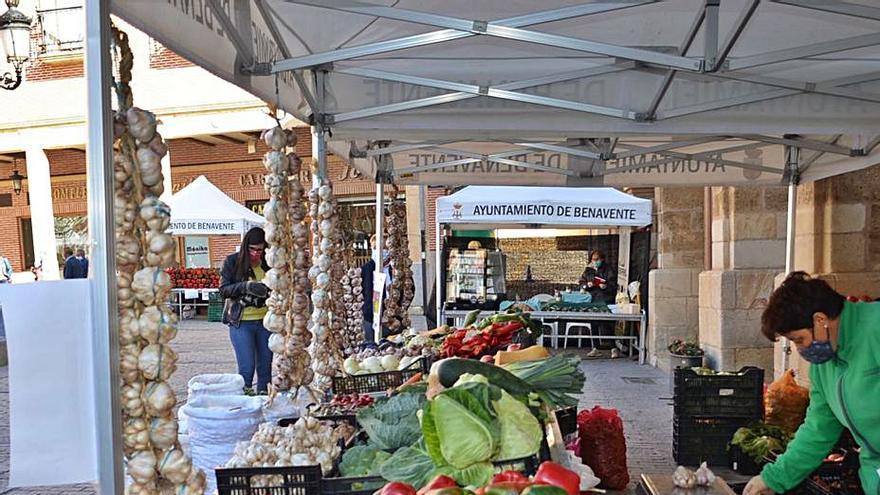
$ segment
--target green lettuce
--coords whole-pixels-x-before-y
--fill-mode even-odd
[[[503,390],[500,399],[494,402],[495,409],[498,413],[498,418],[500,425],[500,446],[493,460],[501,460],[518,459],[536,454],[540,449],[543,432],[540,424],[527,406]]]
[[[358,422],[368,435],[368,443],[381,450],[392,451],[414,444],[421,437],[421,427],[416,414],[426,402],[424,395],[417,393],[402,393],[387,399],[379,399],[373,406],[365,408],[358,412],[357,417]]]

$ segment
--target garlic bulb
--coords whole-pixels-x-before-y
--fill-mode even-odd
[[[156,267],[147,267],[135,272],[131,286],[136,298],[147,307],[158,302],[164,302],[171,290],[171,281],[170,276],[161,269]]]
[[[679,488],[690,489],[695,487],[697,483],[696,476],[694,472],[682,466],[678,466],[672,475],[673,485]]]
[[[165,452],[158,464],[158,468],[162,476],[173,483],[185,483],[191,472],[192,466],[191,462],[181,450],[177,449],[173,449]]]
[[[123,410],[130,416],[135,417],[142,416],[145,410],[145,406],[142,398],[143,386],[141,382],[125,383],[120,391],[120,400]]]
[[[696,484],[699,486],[708,486],[714,483],[716,477],[714,473],[709,469],[706,462],[703,462],[695,472]]]
[[[141,317],[137,320],[138,328],[138,336],[151,344],[166,344],[175,338],[177,334],[177,317],[170,309],[166,307],[149,306],[143,310]]]
[[[150,437],[146,422],[140,418],[134,418],[127,421],[124,426],[123,433],[123,439],[124,447],[129,451],[145,450],[149,448]]]
[[[155,135],[157,122],[155,115],[150,112],[142,110],[133,106],[127,111],[126,116],[129,131],[139,142],[146,143],[152,140]]]
[[[156,478],[156,466],[157,460],[152,450],[142,450],[134,453],[131,457],[127,465],[128,474],[137,482],[142,483],[146,483],[153,482]]]
[[[151,420],[148,432],[149,439],[155,449],[166,450],[172,447],[177,442],[178,432],[178,425],[175,417],[168,415],[169,416],[156,417]]]
[[[176,369],[176,365],[177,355],[169,346],[160,344],[149,344],[140,354],[138,360],[138,368],[148,380],[167,380]]]
[[[269,336],[268,345],[269,349],[275,354],[282,354],[285,348],[284,345],[284,335],[279,333],[274,333]]]
[[[280,150],[288,145],[289,138],[284,130],[280,127],[274,127],[264,131],[261,135],[261,139],[273,150]]]
[[[163,416],[172,409],[176,402],[174,393],[170,386],[164,381],[152,382],[146,387],[143,393],[145,410],[150,416]]]

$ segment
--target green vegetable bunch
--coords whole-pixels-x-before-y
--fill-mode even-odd
[[[746,455],[750,456],[757,464],[763,464],[765,459],[770,453],[774,452],[778,453],[784,451],[791,438],[791,436],[778,427],[769,425],[762,422],[757,422],[747,427],[739,428],[735,433],[728,447],[736,446]]]
[[[668,351],[674,355],[687,356],[703,356],[704,352],[696,342],[690,341],[686,342],[680,339],[675,339],[668,347]]]

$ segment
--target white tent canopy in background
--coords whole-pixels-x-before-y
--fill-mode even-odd
[[[254,0],[187,2],[158,2],[151,0],[112,0],[113,12],[209,71],[333,134],[328,147],[366,174],[401,184],[613,185],[776,185],[792,177],[808,181],[880,163],[880,9],[873,0],[726,0],[718,3],[701,0],[480,0]],[[786,168],[783,146],[801,146],[800,169],[791,174]]]
[[[442,224],[473,224],[476,228],[526,226],[540,225],[545,226],[563,226],[579,228],[617,226],[643,227],[652,223],[652,200],[638,198],[612,188],[567,188],[512,186],[469,186],[451,195],[437,198],[437,223]]]
[[[168,203],[171,208],[171,222],[169,231],[175,235],[242,235],[255,226],[264,224],[264,218],[232,199],[203,176],[200,176],[171,197]]]

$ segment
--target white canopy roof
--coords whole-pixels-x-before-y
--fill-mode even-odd
[[[638,198],[612,188],[571,188],[504,186],[469,186],[451,195],[437,198],[437,222],[443,224],[479,224],[528,226],[532,225],[575,226],[644,226],[652,224],[652,200]]]
[[[717,3],[700,0],[278,0],[204,1],[113,0],[113,12],[208,70],[305,120],[332,131],[331,149],[363,171],[398,183],[596,185],[695,185],[778,184],[788,175],[811,180],[880,163],[877,136],[880,132],[880,9],[874,0],[726,0]],[[784,145],[798,145],[804,151],[786,163]]]
[[[203,176],[199,177],[172,196],[168,202],[171,209],[171,222],[169,231],[176,235],[241,235],[254,226],[261,226],[264,222],[264,218],[251,210],[233,200]]]

